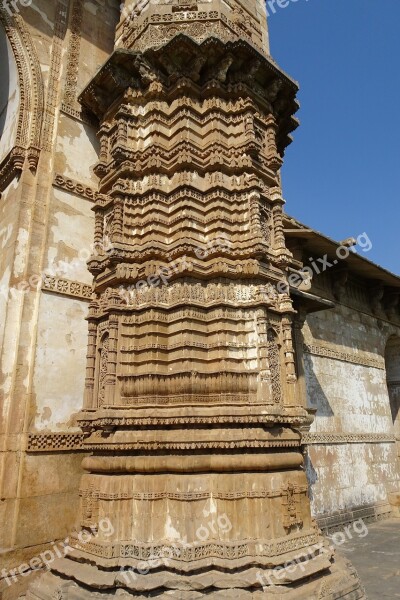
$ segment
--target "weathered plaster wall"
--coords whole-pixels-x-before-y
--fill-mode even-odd
[[[74,417],[81,408],[84,389],[84,382],[87,339],[87,333],[84,325],[87,312],[87,303],[80,300],[44,293],[41,298],[35,366],[34,385],[34,393],[35,405],[31,408],[36,412],[32,417],[31,431],[48,431],[53,432],[77,429]]]
[[[340,304],[334,309],[309,315],[303,330],[305,346],[305,368],[308,405],[317,411],[309,437],[307,470],[311,489],[313,510],[316,515],[331,514],[337,511],[348,511],[360,506],[386,504],[388,492],[399,490],[399,469],[385,370],[385,348],[388,337],[388,327],[379,326],[377,318]],[[393,325],[389,331],[396,331]]]
[[[54,286],[54,291],[47,290],[42,293],[39,305],[32,410],[31,431],[46,431],[51,432],[77,429],[73,416],[81,409],[83,396],[87,339],[87,326],[85,320],[88,308],[88,302],[62,293],[66,281],[91,285],[91,276],[87,269],[86,262],[90,254],[93,237],[93,217],[91,201],[53,187],[52,200],[49,213],[49,220],[44,271],[47,283]],[[92,157],[83,143],[82,170],[85,174],[85,161]],[[57,291],[60,281],[62,285],[59,294]],[[86,174],[90,167],[86,164]],[[75,122],[71,130],[75,131]],[[61,376],[55,377],[55,372]]]
[[[92,167],[98,161],[98,142],[96,137],[94,128],[65,115],[61,113],[59,121],[58,135],[56,141],[56,148],[54,166],[55,172],[73,180],[89,186],[96,184],[96,179],[92,171]]]

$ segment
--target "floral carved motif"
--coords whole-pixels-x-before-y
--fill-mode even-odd
[[[92,286],[79,282],[45,275],[42,284],[42,289],[51,292],[58,293],[63,295],[70,296],[89,301],[92,296]]]

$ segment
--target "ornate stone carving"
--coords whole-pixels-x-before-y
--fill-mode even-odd
[[[92,294],[92,286],[83,283],[62,278],[45,275],[42,284],[42,290],[44,290],[68,296],[76,297],[80,299],[90,301]]]
[[[297,489],[292,483],[288,483],[286,487],[283,490],[283,506],[286,512],[285,513],[283,519],[284,528],[289,531],[296,526],[302,526],[303,522],[301,518],[300,508],[301,502],[299,495],[301,493],[306,493],[306,488]]]
[[[86,199],[93,201],[95,200],[96,191],[95,189],[84,184],[74,180],[66,177],[60,174],[56,174],[54,180],[53,184],[54,186],[69,192],[71,192]]]
[[[82,600],[101,592],[105,600],[132,591],[137,597],[181,595],[182,590],[199,590],[199,597],[258,594],[260,568],[266,574],[322,538],[310,513],[299,429],[310,423],[309,413],[298,399],[292,336],[293,300],[276,286],[283,281],[286,289],[290,254],[285,243],[279,170],[291,131],[296,128],[296,84],[254,47],[267,37],[259,3],[211,0],[208,12],[194,1],[129,2],[134,18],[124,20],[119,41],[126,49],[117,49],[80,96],[84,106],[99,118],[100,155],[95,171],[99,178],[99,192],[95,197],[95,242],[108,238],[110,246],[87,263],[94,278],[94,294],[90,304],[85,405],[78,419],[86,435],[83,446],[91,455],[83,460],[81,525],[87,527],[108,516],[115,530],[112,539],[99,530],[97,540],[76,547],[45,579],[46,595],[73,574]],[[309,561],[310,586],[302,595],[302,572],[280,587],[284,596],[304,598],[316,594],[325,578],[333,582],[337,568],[332,555],[322,557],[316,549]],[[120,570],[171,550],[180,540],[184,543],[170,562],[161,562],[152,576],[127,582]],[[336,597],[346,597],[358,587],[351,580]],[[232,525],[222,531],[221,516]],[[43,597],[39,584],[34,591],[36,599]],[[364,598],[356,590],[354,600]],[[205,540],[198,533],[207,529]]]
[[[102,344],[100,350],[99,362],[98,371],[98,399],[99,407],[103,405],[105,401],[105,388],[108,372],[109,335],[106,335],[102,341]]]
[[[43,127],[43,149],[51,151],[53,144],[54,127],[56,115],[56,108],[61,77],[61,70],[63,43],[67,30],[68,0],[58,0],[56,5],[54,31],[52,48],[46,104]]]
[[[343,352],[336,349],[335,347],[327,345],[308,344],[304,344],[304,352],[310,354],[323,357],[350,363],[378,369],[385,369],[384,360],[382,356],[378,359],[374,359],[360,353]]]
[[[83,0],[73,0],[70,25],[70,34],[67,58],[67,65],[63,103],[66,107],[75,108],[77,99],[77,92],[76,94],[78,79],[81,36],[81,27],[83,15]]]
[[[23,19],[18,13],[10,15],[6,8],[0,6],[0,19],[3,25],[14,55],[17,69],[20,100],[15,145],[8,156],[0,166],[1,191],[5,189],[10,182],[22,169],[26,157],[30,170],[35,171],[38,163],[41,144],[41,135],[44,101],[44,90],[41,70],[36,50]]]
[[[395,443],[396,440],[394,435],[385,433],[342,433],[314,432],[302,434],[302,442],[307,445],[322,444],[360,444],[367,443],[365,444]]]
[[[27,452],[66,452],[83,450],[83,446],[84,434],[80,433],[71,433],[62,432],[58,433],[52,433],[28,434],[28,439],[26,448]]]

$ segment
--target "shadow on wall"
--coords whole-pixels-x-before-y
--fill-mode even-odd
[[[330,417],[334,416],[334,412],[314,370],[312,355],[304,354],[304,365],[306,386],[307,398],[307,404],[309,408],[316,409],[316,413],[315,418],[322,417]],[[305,452],[305,464],[304,466],[308,482],[308,492],[310,500],[314,500],[313,486],[318,482],[318,475],[313,465],[310,457],[308,451]]]
[[[359,311],[338,305],[335,310],[312,314],[307,317],[307,324],[313,339],[324,343],[329,342],[342,346],[343,351],[358,351],[376,354],[376,358],[380,358],[383,353],[382,343],[384,338],[375,318],[371,316],[361,314]],[[343,315],[342,310],[346,311]]]
[[[80,32],[83,38],[87,40],[92,44],[95,39],[98,49],[107,53],[111,53],[113,48],[114,40],[104,35],[98,35],[96,30],[100,29],[106,18],[110,23],[109,31],[113,33],[116,28],[120,18],[122,0],[93,0],[87,3],[80,0],[74,0],[70,2],[70,17],[75,14],[79,13],[82,4],[84,9]],[[34,2],[26,8],[20,8],[20,13],[27,24],[35,30],[40,32],[45,36],[53,37],[53,27],[54,11],[57,5],[56,2],[47,5],[52,7],[48,15],[44,12],[47,8],[41,12],[36,7],[37,2]],[[101,19],[97,18],[100,14]]]
[[[305,377],[308,405],[308,407],[317,410],[316,417],[330,417],[334,416],[334,413],[327,397],[322,387],[314,370],[312,356],[305,353],[304,358]]]
[[[400,437],[400,337],[396,336],[391,336],[386,344],[385,356],[386,376],[391,413],[393,421],[396,436]]]
[[[314,501],[313,486],[318,482],[318,476],[317,472],[314,468],[311,459],[307,450],[304,457],[305,462],[304,467],[306,473],[308,484],[308,494],[311,501]]]
[[[3,27],[0,22],[0,83],[1,81],[0,90],[0,140],[3,134],[7,118],[8,98],[8,94],[10,86],[9,62],[8,55],[7,38]]]

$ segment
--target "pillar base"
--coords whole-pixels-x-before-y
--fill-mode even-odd
[[[340,557],[335,557],[321,572],[322,561],[317,559],[309,563],[306,570],[301,572],[301,579],[274,585],[262,585],[259,579],[260,573],[266,576],[268,570],[255,567],[242,571],[238,569],[234,573],[222,570],[211,569],[202,573],[201,578],[193,575],[187,576],[176,571],[166,572],[155,571],[146,575],[137,575],[135,580],[126,573],[117,571],[103,571],[97,568],[65,559],[61,560],[52,567],[52,572],[47,573],[34,584],[26,596],[26,600],[92,600],[96,598],[111,600],[117,597],[126,599],[155,597],[159,600],[173,599],[178,600],[240,600],[244,599],[259,600],[367,600],[366,596],[355,570],[348,561]],[[291,573],[284,576],[296,578],[296,573]],[[311,574],[314,569],[318,569],[318,573]],[[69,573],[73,572],[73,579]]]

